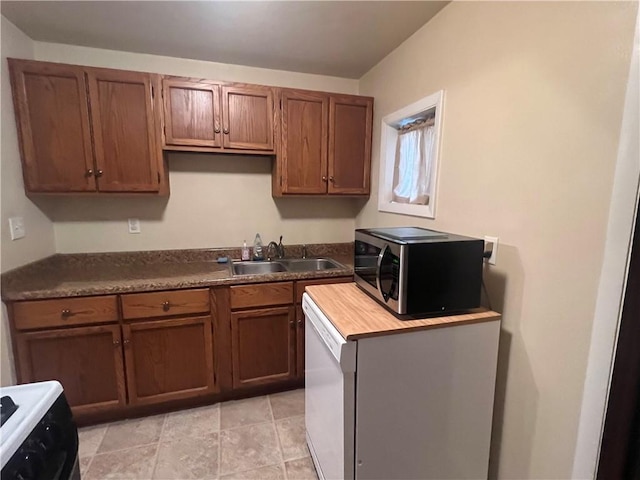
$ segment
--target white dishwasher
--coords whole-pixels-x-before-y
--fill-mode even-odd
[[[305,316],[306,406],[305,419],[308,445],[319,477],[324,480],[349,479],[474,479],[487,477],[499,331],[500,321],[476,323],[359,339],[355,341],[346,341],[306,292],[302,304]]]

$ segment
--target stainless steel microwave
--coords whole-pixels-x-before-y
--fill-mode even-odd
[[[484,244],[483,240],[414,227],[397,227],[393,228],[361,229],[355,231],[354,258],[355,282],[367,293],[398,316],[414,317],[459,312],[480,306]]]

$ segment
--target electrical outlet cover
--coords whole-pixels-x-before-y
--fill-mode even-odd
[[[24,225],[24,221],[23,217],[9,217],[9,223],[11,240],[16,240],[22,238],[26,236],[26,230]]]
[[[129,218],[128,221],[128,225],[129,233],[132,234],[137,234],[141,233],[141,228],[139,219],[135,218]]]
[[[491,255],[488,259],[488,263],[491,265],[495,265],[496,263],[498,247],[499,239],[498,237],[486,236],[484,238],[485,244],[493,244],[492,252]],[[485,252],[487,250],[486,246],[485,248]]]

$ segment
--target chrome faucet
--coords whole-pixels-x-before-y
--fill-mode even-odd
[[[279,243],[278,245],[275,241],[271,241],[268,245],[266,251],[267,260],[270,261],[272,260],[273,256],[271,253],[273,247],[275,254],[278,259],[282,259],[285,255],[284,248],[282,241],[283,236],[280,236]]]
[[[307,248],[306,244],[303,244],[302,247],[302,257],[304,260],[307,256]]]

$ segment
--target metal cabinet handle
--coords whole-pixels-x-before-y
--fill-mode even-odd
[[[97,170],[95,174],[96,177],[101,177],[103,175],[103,171],[101,170]]]
[[[327,182],[327,177],[326,176],[322,176],[322,181]]]
[[[168,311],[170,310],[171,306],[170,302],[168,301],[164,301],[162,305],[163,311],[167,312]]]
[[[130,344],[130,339],[124,339],[123,344],[126,345]]]
[[[61,316],[63,320],[65,320],[74,315],[75,315],[71,310],[67,309],[63,309],[61,312]]]
[[[302,327],[303,326],[303,322],[300,318],[298,321],[298,326]]]
[[[220,131],[220,128],[216,127],[215,129],[214,127],[214,132],[216,133],[220,133],[221,129]]]
[[[113,343],[114,346],[116,347],[120,345],[120,340],[114,340]]]
[[[226,127],[223,131],[224,134],[229,134],[229,129],[227,128]]]
[[[86,173],[85,174],[86,177],[90,177],[94,175],[94,173],[93,169],[87,169]]]
[[[329,179],[329,181],[333,182],[331,183],[335,182],[335,180],[333,176],[330,176]]]

